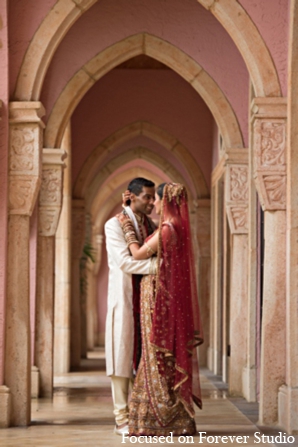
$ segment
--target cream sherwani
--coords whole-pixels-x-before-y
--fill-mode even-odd
[[[105,342],[107,376],[116,376],[132,378],[132,366],[134,339],[134,326],[132,304],[132,274],[150,274],[152,267],[152,258],[147,260],[137,261],[133,259],[126,244],[121,226],[117,218],[113,216],[105,225],[106,244],[108,256],[109,274],[108,297],[108,307],[106,323],[106,337]]]

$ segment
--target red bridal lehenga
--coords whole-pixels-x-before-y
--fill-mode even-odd
[[[161,220],[159,232],[158,264],[160,268],[156,275],[144,276],[141,282],[141,314],[142,354],[131,396],[129,410],[129,435],[166,436],[171,432],[175,435],[192,435],[196,433],[194,402],[198,407],[202,408],[200,389],[198,365],[195,347],[203,342],[194,270],[186,190],[181,184],[169,184],[164,187]],[[151,235],[146,241],[150,242]]]

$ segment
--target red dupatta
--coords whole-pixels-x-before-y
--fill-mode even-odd
[[[152,321],[152,327],[150,341],[157,350],[174,357],[175,361],[175,374],[174,389],[176,395],[190,415],[194,416],[193,402],[202,408],[197,357],[195,347],[202,343],[203,339],[195,276],[195,269],[191,238],[187,200],[187,193],[185,187],[179,184],[167,184],[164,189],[159,234],[158,265],[161,265],[157,274],[155,305]]]

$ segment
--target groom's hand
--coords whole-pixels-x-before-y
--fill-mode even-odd
[[[124,207],[129,205],[130,203],[130,194],[131,194],[129,190],[126,190],[122,195],[122,202],[123,200],[122,206]]]

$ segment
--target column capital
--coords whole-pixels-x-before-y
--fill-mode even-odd
[[[45,109],[41,102],[37,101],[14,101],[9,103],[9,120],[10,124],[17,123],[39,123],[42,128],[46,127],[40,118],[45,115]]]
[[[286,141],[287,125],[286,121],[287,111],[287,103],[286,98],[255,98],[252,103],[253,155],[253,169],[256,186],[263,210],[286,210]]]
[[[35,205],[41,180],[41,159],[42,135],[44,124],[41,119],[45,112],[44,108],[40,102],[11,102],[9,105],[9,132],[10,136],[9,157],[9,214],[31,215]]]
[[[248,234],[248,198],[249,184],[248,180],[249,176],[248,159],[248,148],[244,149],[231,149],[227,151],[226,156],[225,185],[225,200],[226,210],[230,228],[232,234]]]
[[[63,161],[66,156],[66,152],[61,149],[50,149],[44,148],[42,152],[42,176],[39,200],[39,236],[54,236],[56,232],[60,215],[62,203],[63,175],[63,171],[64,165]]]
[[[287,98],[281,97],[257,97],[252,100],[251,106],[252,116],[252,120],[259,118],[287,118]]]

